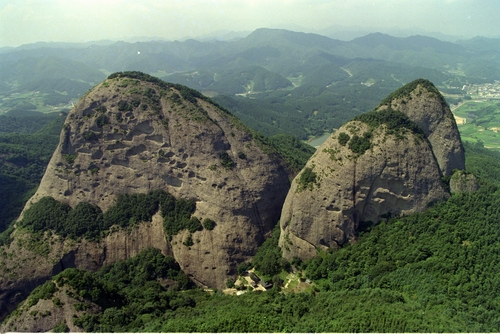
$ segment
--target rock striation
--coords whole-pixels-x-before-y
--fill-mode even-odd
[[[144,248],[153,246],[175,257],[183,270],[199,285],[222,288],[229,276],[235,275],[237,264],[250,258],[277,222],[290,184],[289,175],[278,156],[252,135],[251,131],[233,116],[197,92],[180,85],[169,84],[139,72],[126,72],[112,75],[87,93],[69,113],[61,134],[60,141],[37,191],[27,204],[23,212],[42,198],[48,196],[74,207],[83,201],[98,205],[104,212],[113,205],[120,194],[139,194],[161,189],[178,198],[194,199],[197,205],[193,215],[201,221],[207,218],[216,223],[214,229],[191,232],[184,230],[174,235],[166,235],[162,228],[160,217],[132,232],[112,232],[98,243],[85,240],[66,242],[57,250],[51,248],[49,258],[42,261],[40,255],[30,251],[24,256],[31,266],[40,268],[35,272],[23,273],[22,268],[10,270],[10,277],[19,277],[18,280],[5,278],[0,288],[0,292],[20,291],[62,270],[56,264],[62,260],[65,267],[72,266],[94,270],[102,265],[133,256]],[[13,255],[18,244],[15,239],[11,246]],[[21,277],[31,277],[22,284]],[[14,231],[14,239],[20,233]]]
[[[360,229],[365,226],[396,216],[422,211],[430,204],[450,196],[442,183],[442,176],[451,174],[452,169],[464,169],[463,147],[450,111],[440,94],[429,81],[418,80],[405,86],[391,95],[374,111],[357,117],[340,128],[320,147],[293,181],[283,207],[280,223],[281,229],[280,243],[285,259],[296,257],[307,259],[316,256],[318,249],[336,248],[348,242],[354,242]]]

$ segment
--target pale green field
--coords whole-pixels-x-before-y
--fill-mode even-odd
[[[498,133],[500,130],[500,100],[489,100],[473,100],[467,101],[453,111],[453,112],[456,117],[459,131],[463,141],[474,142],[482,141],[487,148],[500,149],[500,134]],[[466,124],[462,124],[464,118]]]

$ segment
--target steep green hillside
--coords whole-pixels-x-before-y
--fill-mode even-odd
[[[61,292],[70,295],[72,299],[65,307],[73,314],[71,327],[79,328],[89,332],[117,332],[134,331],[138,327],[143,327],[151,319],[162,313],[182,308],[194,306],[194,301],[185,290],[193,286],[172,257],[162,255],[158,250],[151,248],[143,251],[133,258],[126,261],[121,261],[113,265],[104,267],[95,273],[91,273],[72,268],[64,271],[37,288],[20,308],[3,321],[9,330],[20,331],[24,330],[18,320],[23,311],[27,313],[29,309],[40,301],[47,301],[55,305],[56,310],[46,312],[30,311],[30,317],[34,318],[41,317],[57,323],[53,328],[54,332],[64,332],[69,331],[68,324],[65,320],[59,321],[50,319],[58,310],[62,311]],[[101,311],[96,313],[96,308]]]
[[[59,135],[66,116],[32,116],[20,117],[0,116],[1,123],[0,128],[0,232],[4,231],[14,219],[18,217],[27,200],[32,196],[44,173],[47,164],[59,141]]]

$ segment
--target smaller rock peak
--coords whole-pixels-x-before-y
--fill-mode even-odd
[[[290,259],[296,256],[305,259],[315,257],[318,249],[336,248],[346,243],[355,241],[360,228],[397,215],[404,215],[425,210],[429,204],[448,197],[449,193],[443,186],[442,177],[452,175],[454,169],[462,170],[465,166],[464,153],[457,126],[449,107],[437,88],[429,80],[418,79],[397,90],[386,98],[375,110],[358,116],[338,129],[316,152],[293,182],[284,204],[280,221],[281,230],[280,245],[285,258]],[[468,191],[475,188],[473,179],[456,176],[450,180],[450,187],[459,191]]]
[[[390,106],[394,104],[394,103],[398,104],[405,100],[409,98],[420,97],[423,99],[427,99],[430,97],[436,98],[445,104],[446,106],[447,104],[444,98],[437,88],[429,80],[420,78],[413,81],[396,90],[388,96],[382,101],[377,109],[381,108],[384,106]]]
[[[455,121],[452,113],[446,101],[437,88],[429,81],[425,79],[418,79],[411,82],[397,90],[384,99],[376,110],[381,111],[387,109],[392,109],[397,110],[403,113],[412,121],[420,127],[429,141],[440,167],[442,174],[446,176],[451,175],[453,170],[457,169],[461,170],[465,169],[465,156],[457,125]]]

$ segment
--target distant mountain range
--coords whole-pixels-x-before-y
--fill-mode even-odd
[[[105,41],[93,44],[57,43],[37,43],[0,51],[0,95],[8,101],[0,106],[5,111],[16,108],[11,94],[38,90],[44,94],[43,104],[52,105],[78,98],[112,71],[139,70],[162,78],[167,81],[183,84],[209,95],[228,108],[253,128],[266,134],[292,133],[302,138],[331,131],[357,114],[375,108],[378,101],[392,91],[419,77],[431,80],[441,90],[453,90],[467,83],[490,82],[500,77],[500,39],[479,37],[455,42],[444,41],[426,36],[396,37],[380,33],[372,33],[346,42],[317,34],[296,32],[280,29],[258,29],[246,36],[232,34],[237,38],[226,40],[215,39],[200,41],[189,39],[184,41],[114,42]]]

